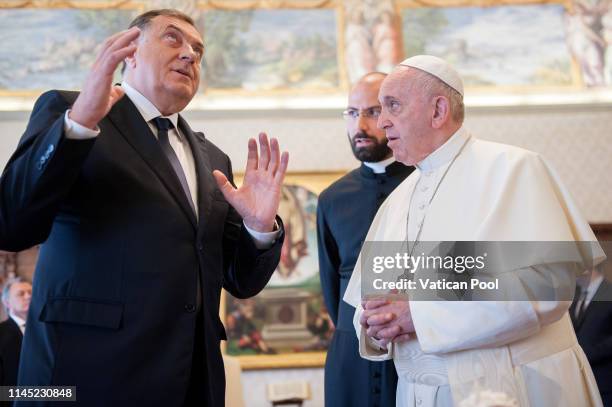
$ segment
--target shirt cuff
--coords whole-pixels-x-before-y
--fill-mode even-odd
[[[250,234],[257,249],[262,250],[268,249],[273,246],[281,231],[275,219],[274,230],[271,232],[259,232],[254,230],[250,228],[243,222],[244,226],[249,234]]]
[[[359,352],[361,357],[368,360],[375,361],[380,361],[389,360],[393,358],[393,343],[389,343],[386,348],[382,347],[378,341],[373,338],[367,336],[364,328],[360,328],[359,348]]]
[[[66,138],[71,139],[80,140],[84,140],[94,138],[98,136],[100,132],[100,130],[97,126],[95,130],[90,129],[70,119],[69,115],[70,109],[66,111],[64,118],[64,131]]]

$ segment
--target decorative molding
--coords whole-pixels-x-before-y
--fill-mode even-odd
[[[234,0],[202,0],[198,2],[198,7],[202,9],[246,10],[257,9],[303,9],[326,8],[333,8],[338,6],[338,2],[335,0],[242,0],[238,1]]]
[[[59,9],[67,8],[100,10],[107,9],[131,9],[138,10],[143,8],[144,3],[140,1],[128,0],[100,1],[81,1],[59,0],[0,0],[0,9],[5,8],[36,8]]]
[[[571,9],[571,0],[396,0],[399,8],[406,8],[431,7],[443,7],[447,8],[454,7],[492,7],[497,6],[520,5],[554,4],[563,4],[566,8]]]
[[[201,0],[197,2],[197,8],[201,10],[206,9],[239,10],[262,9],[301,9],[334,8],[338,6],[338,0],[243,0],[239,1],[233,0]],[[136,0],[111,0],[105,1],[85,0],[83,1],[73,0],[0,0],[0,8],[47,8],[51,9],[62,8],[89,9],[143,9],[148,6],[148,2]]]
[[[299,368],[304,368],[321,367],[325,365],[326,352],[310,352],[308,353],[284,354],[280,355],[250,356],[240,356],[239,359],[242,370],[276,369]]]

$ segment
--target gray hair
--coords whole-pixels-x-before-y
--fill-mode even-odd
[[[436,77],[422,70],[414,68],[409,68],[416,76],[415,86],[421,89],[425,94],[430,96],[439,95],[446,97],[449,100],[451,116],[453,120],[460,124],[464,122],[465,110],[463,96],[454,89]]]
[[[16,283],[32,283],[23,277],[19,276],[15,277],[9,278],[5,283],[3,288],[2,290],[1,299],[3,303],[3,304],[8,301],[11,286]]]

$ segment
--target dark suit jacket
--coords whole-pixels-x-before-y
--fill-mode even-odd
[[[604,279],[600,285],[593,298],[578,320],[573,319],[573,313],[571,313],[578,340],[586,355],[592,368],[597,381],[598,386],[604,400],[608,400],[607,405],[612,405],[612,283]],[[574,303],[570,309],[573,310]]]
[[[0,386],[14,386],[17,382],[17,375],[19,363],[19,359],[23,336],[21,331],[13,319],[9,317],[7,320],[0,323]]]
[[[90,140],[71,140],[64,137],[64,113],[77,98],[75,92],[51,91],[41,95],[34,108],[27,129],[0,180],[0,249],[19,250],[43,242],[36,270],[18,381],[20,385],[77,385],[77,403],[88,406],[133,405],[163,406],[182,405],[190,377],[196,324],[200,324],[206,340],[194,345],[204,347],[202,390],[208,406],[223,406],[225,381],[219,343],[226,338],[219,314],[221,286],[238,298],[253,296],[265,286],[279,261],[282,237],[268,251],[257,250],[237,213],[224,198],[213,179],[212,170],[219,169],[232,179],[230,159],[200,133],[194,133],[183,119],[179,117],[179,126],[191,145],[197,170],[199,217],[197,221],[175,173],[147,124],[128,97],[123,97],[99,124],[100,136]],[[196,313],[197,273],[201,278],[202,313]]]

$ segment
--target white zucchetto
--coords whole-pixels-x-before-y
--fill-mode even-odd
[[[463,82],[460,76],[454,68],[446,61],[438,57],[427,55],[418,55],[406,59],[399,64],[401,66],[406,66],[416,68],[428,73],[436,77],[455,90],[463,96],[464,92]]]

